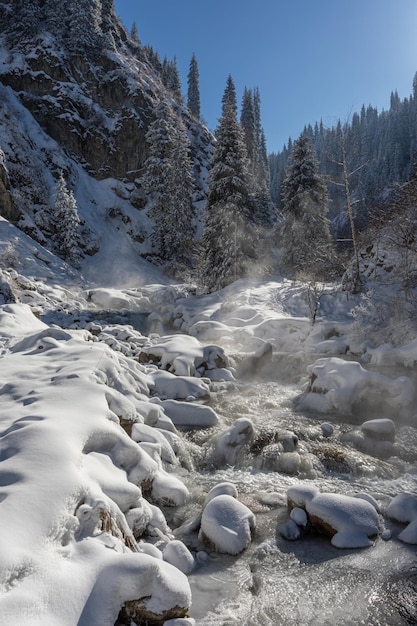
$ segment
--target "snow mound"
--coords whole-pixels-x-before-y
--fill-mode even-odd
[[[386,510],[386,516],[398,522],[404,523],[408,523],[405,529],[399,533],[398,538],[405,543],[413,544],[417,544],[417,497],[414,495],[406,493],[401,493],[393,498]]]
[[[295,523],[300,527],[305,527],[308,521],[319,531],[331,537],[331,543],[337,548],[356,548],[372,546],[373,542],[369,537],[375,537],[381,528],[378,513],[374,501],[363,494],[352,496],[330,493],[319,493],[318,489],[313,486],[300,485],[292,487],[287,490],[288,505],[291,510],[290,521],[279,529],[282,535],[289,539],[298,538],[299,534],[295,532],[293,525]]]
[[[215,497],[208,502],[203,511],[201,519],[201,527],[199,535],[200,539],[212,545],[215,550],[219,552],[234,555],[238,554],[247,548],[251,540],[251,534],[255,527],[255,516],[248,508],[237,500],[232,496],[226,494],[222,494]]]
[[[171,445],[156,428],[153,438],[135,407],[149,403],[149,374],[147,368],[95,339],[87,330],[64,330],[46,325],[33,316],[26,304],[0,306],[1,330],[10,334],[0,360],[2,454],[0,468],[0,517],[1,535],[0,612],[5,626],[16,622],[16,614],[21,625],[56,624],[58,614],[60,625],[114,624],[121,608],[127,602],[134,613],[158,616],[185,616],[192,600],[187,577],[171,564],[148,554],[137,543],[135,538],[156,529],[167,537],[168,526],[161,510],[143,499],[142,490],[151,491],[156,501],[170,500],[183,504],[189,492],[179,479],[165,472],[163,464],[175,463],[174,439]],[[137,443],[130,438],[120,424],[125,417],[138,422],[138,438],[151,441]]]
[[[346,361],[337,357],[319,359],[307,369],[310,379],[309,389],[299,400],[299,407],[305,410],[311,410],[326,413],[335,412],[349,414],[362,407],[372,407],[387,412],[391,412],[397,415],[406,414],[410,412],[415,396],[414,386],[410,378],[403,376],[393,379],[376,372],[367,371],[358,362]]]

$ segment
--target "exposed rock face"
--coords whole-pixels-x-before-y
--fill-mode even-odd
[[[125,203],[123,212],[130,224],[115,222],[115,228],[123,228],[139,249],[146,236],[136,224],[138,209],[143,209],[146,203],[139,183],[148,151],[146,134],[160,100],[166,99],[182,118],[189,132],[196,185],[196,200],[204,199],[208,161],[213,147],[213,137],[203,124],[193,118],[177,96],[164,87],[157,54],[130,37],[116,16],[112,0],[63,0],[57,4],[54,0],[16,0],[0,2],[0,49],[2,60],[0,67],[0,115],[2,119],[0,143],[5,153],[10,182],[10,195],[8,191],[8,179],[0,163],[0,210],[2,215],[20,225],[30,235],[40,241],[49,235],[41,217],[49,211],[59,172],[63,171],[74,189],[80,179],[79,166],[96,180],[113,179],[120,182]],[[88,240],[94,242],[94,235],[89,231]],[[46,135],[41,135],[37,124]]]
[[[145,84],[150,70],[131,53],[129,67],[123,66],[121,59],[104,48],[92,60],[91,55],[69,54],[56,39],[52,48],[47,34],[40,32],[35,40],[20,44],[23,50],[10,50],[9,63],[0,75],[1,81],[19,94],[22,101],[45,131],[96,176],[122,178],[129,172],[136,172],[143,164],[146,154],[145,132],[152,114],[156,93],[146,89]]]

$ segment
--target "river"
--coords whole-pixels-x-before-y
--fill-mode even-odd
[[[294,382],[298,375],[281,375],[270,368],[265,379],[243,384],[221,387],[212,395],[211,404],[221,418],[221,426],[215,429],[184,433],[195,468],[181,476],[191,492],[191,499],[183,509],[166,514],[174,528],[198,514],[204,494],[217,483],[228,480],[236,485],[240,500],[256,513],[257,525],[251,546],[238,557],[213,554],[190,575],[193,598],[191,613],[199,626],[277,626],[350,625],[399,626],[417,623],[417,554],[415,546],[405,544],[395,538],[402,526],[384,518],[385,528],[392,530],[392,539],[386,542],[379,536],[372,547],[358,550],[334,548],[328,538],[313,534],[291,542],[280,535],[279,528],[288,518],[286,489],[304,480],[323,491],[347,494],[368,493],[377,500],[382,512],[393,497],[403,491],[417,494],[417,430],[408,423],[397,425],[394,457],[382,459],[355,449],[345,436],[359,427],[360,421],[354,424],[335,416],[306,415],[296,411],[294,402],[301,390]],[[243,418],[252,421],[254,430],[250,440],[233,451],[232,464],[220,456],[215,445],[221,433],[237,420]],[[328,438],[323,435],[322,424],[331,421],[335,432]]]

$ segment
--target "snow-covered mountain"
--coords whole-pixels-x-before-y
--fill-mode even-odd
[[[140,261],[139,256],[150,252],[148,238],[153,226],[147,215],[145,196],[141,189],[141,172],[147,153],[146,132],[155,115],[156,106],[163,99],[180,114],[189,132],[196,181],[198,208],[204,202],[208,164],[213,138],[204,125],[192,117],[185,106],[163,85],[160,73],[139,43],[130,38],[114,13],[112,2],[91,2],[19,2],[1,2],[0,21],[3,25],[0,40],[0,213],[43,245],[50,247],[50,234],[45,226],[45,216],[51,205],[59,173],[63,171],[69,187],[75,196],[81,221],[80,246],[85,256],[99,255],[101,262],[118,251],[118,256],[127,255],[133,272]],[[104,238],[103,222],[112,224],[113,238]],[[117,270],[114,263],[102,271]]]

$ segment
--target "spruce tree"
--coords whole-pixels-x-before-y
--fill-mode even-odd
[[[243,130],[245,143],[249,164],[250,172],[254,179],[256,178],[256,170],[258,158],[258,150],[259,146],[255,121],[255,114],[253,98],[253,94],[251,90],[245,87],[242,101],[240,121]]]
[[[190,64],[188,76],[188,88],[187,97],[188,95],[187,104],[188,108],[194,117],[198,119],[200,118],[200,100],[199,77],[199,73],[197,61],[194,53],[193,55]]]
[[[152,241],[157,254],[165,265],[169,262],[169,268],[173,274],[179,273],[182,269],[191,265],[195,230],[195,215],[192,200],[193,185],[192,180],[192,166],[189,154],[189,140],[184,124],[170,106],[167,100],[162,99],[156,109],[154,121],[150,126],[146,136],[149,147],[149,156],[145,163],[144,189],[150,195],[152,202],[150,214],[154,221]]]
[[[77,243],[77,239],[78,229],[80,222],[75,198],[72,192],[68,189],[62,170],[57,185],[57,190],[54,197],[53,212],[53,228],[55,232],[53,237],[55,242],[58,253],[66,260],[70,262],[76,262],[78,250]]]
[[[283,207],[284,219],[281,236],[282,254],[282,266],[291,273],[294,278],[301,277],[322,280],[331,276],[334,265],[334,254],[329,222],[326,216],[328,209],[328,198],[326,185],[323,178],[319,173],[319,168],[317,160],[309,139],[306,135],[301,135],[299,139],[294,142],[291,159],[283,185]]]
[[[216,132],[216,142],[211,167],[205,226],[201,242],[200,270],[202,283],[206,290],[213,291],[223,287],[240,277],[247,275],[249,271],[249,261],[254,255],[256,249],[255,236],[249,222],[250,203],[246,152],[242,130],[237,118],[236,92],[233,80],[229,75],[222,103],[222,114]]]

